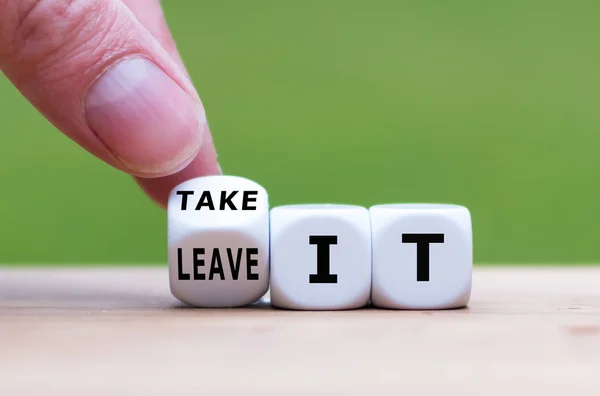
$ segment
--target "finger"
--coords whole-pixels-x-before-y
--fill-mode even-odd
[[[136,178],[137,182],[145,193],[156,203],[163,208],[167,206],[169,194],[173,188],[187,180],[201,176],[215,175],[222,174],[221,169],[217,161],[217,155],[215,151],[210,132],[206,131],[205,141],[199,153],[194,159],[186,168],[175,174],[164,177],[148,179],[149,178]]]
[[[208,129],[202,104],[189,79],[167,52],[120,0],[0,0],[0,14],[2,18],[0,29],[0,68],[31,103],[65,134],[96,156],[113,166],[138,177],[160,177],[178,172],[192,162],[200,150]]]
[[[136,178],[137,182],[150,198],[161,207],[166,208],[169,194],[172,189],[181,183],[192,178],[210,175],[221,174],[221,170],[217,162],[217,156],[209,128],[206,134],[202,148],[193,161],[184,169],[176,174],[159,178]],[[180,55],[164,15],[160,0],[122,0],[136,16],[139,22],[150,32],[177,63],[187,73],[184,63]]]
[[[169,176],[157,178],[136,178],[137,182],[150,198],[160,206],[166,208],[169,194],[172,189],[179,184],[189,179],[201,176],[220,174],[221,170],[217,162],[217,156],[209,129],[207,129],[202,148],[195,158],[186,168],[175,174]],[[187,71],[178,50],[165,18],[160,0],[122,0],[136,16],[138,20],[157,40],[162,46],[186,73]]]
[[[125,4],[133,13],[141,24],[147,29],[183,70],[187,73],[185,66],[169,28],[165,18],[162,6],[160,0],[122,0]]]

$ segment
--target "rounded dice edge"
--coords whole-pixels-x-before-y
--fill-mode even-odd
[[[241,185],[255,185],[260,187],[264,189],[260,184],[255,181],[251,179],[240,176],[230,175],[208,175],[206,176],[200,176],[193,178],[188,179],[180,183],[172,188],[169,193],[169,197],[176,194],[177,190],[186,188],[190,185],[192,185],[200,181],[205,181],[210,182],[220,180],[227,180],[231,182],[235,182]]]

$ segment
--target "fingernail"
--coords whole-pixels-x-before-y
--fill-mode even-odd
[[[166,74],[152,62],[144,58],[131,58],[122,61],[108,69],[90,88],[85,101],[86,116],[89,126],[126,168],[137,174],[157,177],[174,173],[188,165],[199,151],[207,124],[204,110]]]

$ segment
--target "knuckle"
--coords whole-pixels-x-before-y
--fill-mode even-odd
[[[5,3],[4,7],[10,8],[10,26],[5,26],[2,30],[2,36],[0,40],[0,67],[4,69],[5,63],[7,69],[14,65],[18,70],[13,74],[20,75],[29,75],[33,72],[56,68],[53,74],[69,73],[68,68],[64,68],[64,59],[75,59],[94,54],[98,51],[98,42],[105,39],[110,26],[106,26],[105,20],[111,21],[110,15],[114,14],[110,8],[113,1],[97,0],[0,0]],[[0,5],[0,12],[4,11]],[[62,65],[57,67],[53,65]]]
[[[54,51],[58,45],[73,34],[76,34],[83,15],[80,11],[88,2],[79,2],[75,0],[31,0],[17,1],[5,0],[5,7],[9,10],[4,12],[9,15],[5,20],[5,26],[2,39],[2,48],[5,56],[17,54],[23,57],[34,55],[42,57],[48,53]]]

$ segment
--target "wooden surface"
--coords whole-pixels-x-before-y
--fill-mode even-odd
[[[169,294],[167,269],[16,270],[0,269],[0,396],[185,395],[451,395],[600,395],[600,267],[596,268],[484,268],[475,270],[471,303],[466,310],[415,312],[369,309],[340,312],[295,312],[272,309],[265,301],[250,308],[226,310],[189,309],[181,305]]]

